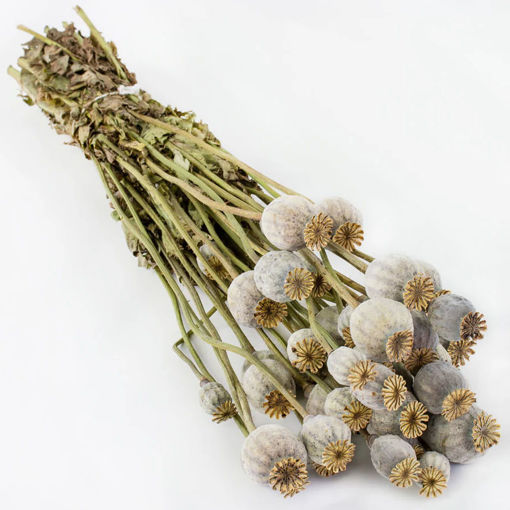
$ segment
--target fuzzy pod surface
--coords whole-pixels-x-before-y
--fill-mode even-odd
[[[295,362],[297,360],[297,356],[295,352],[295,348],[297,343],[301,342],[306,339],[315,339],[315,337],[312,329],[308,328],[302,328],[304,329],[297,330],[290,335],[287,341],[287,354],[288,358],[291,363]]]
[[[349,387],[343,387],[339,388],[336,388],[329,392],[325,400],[324,406],[324,410],[326,415],[335,417],[341,419],[345,412],[345,408],[351,404],[355,399]]]
[[[254,278],[256,286],[262,295],[275,301],[282,303],[292,301],[285,293],[284,286],[287,277],[290,272],[297,268],[302,268],[307,269],[307,265],[305,261],[295,253],[288,251],[270,251],[261,257],[255,266],[254,273]]]
[[[427,348],[435,350],[439,342],[439,338],[428,318],[426,313],[421,311],[411,310],[411,314],[413,322],[414,339],[413,344],[413,349]]]
[[[241,460],[243,468],[247,475],[253,480],[259,483],[264,484],[268,483],[269,475],[275,464],[287,458],[293,458],[301,460],[305,465],[307,462],[307,454],[306,449],[302,442],[288,429],[280,425],[274,424],[266,424],[258,427],[249,434],[244,441],[241,452]]]
[[[350,330],[353,341],[357,348],[366,355],[366,357],[375,361],[382,362],[387,361],[386,346],[387,340],[395,333],[402,331],[409,331],[413,332],[413,319],[408,309],[402,304],[393,300],[379,297],[370,299],[360,304],[352,313],[350,320]]]
[[[226,402],[233,399],[221,383],[207,381],[202,384],[199,391],[199,398],[201,406],[205,411],[207,413],[211,415],[215,413],[217,409],[217,407]]]
[[[339,315],[338,318],[337,328],[340,335],[344,335],[342,333],[344,329],[350,327],[350,320],[353,310],[354,310],[351,305],[346,305],[343,309]]]
[[[322,457],[324,450],[329,443],[346,440],[351,441],[351,430],[344,422],[337,418],[324,415],[318,415],[316,416],[306,416],[301,431],[300,436],[307,450],[309,457],[318,464],[323,464]]]
[[[416,455],[415,451],[411,445],[397,435],[383,435],[376,438],[372,443],[370,450],[371,458],[373,466],[380,475],[386,478],[390,477],[391,472],[396,465],[403,460],[410,457],[416,459]]]
[[[460,327],[463,319],[468,313],[476,311],[474,306],[468,299],[456,294],[445,294],[434,299],[429,306],[428,313],[429,319],[434,329],[440,337],[448,341],[456,341],[460,339]]]
[[[477,406],[472,406],[470,410],[465,414],[454,420],[449,422],[442,416],[438,415],[431,416],[428,426],[422,437],[426,444],[432,449],[446,456],[450,462],[465,464],[485,454],[480,453],[475,450],[472,432],[475,418],[482,412]]]
[[[367,431],[371,434],[379,436],[388,434],[393,435],[402,436],[400,426],[400,419],[401,413],[410,402],[416,401],[416,399],[412,393],[408,391],[406,394],[405,399],[400,408],[395,411],[390,411],[386,409],[373,410],[370,421],[367,426]]]
[[[353,389],[351,385],[351,390],[355,398],[367,407],[373,410],[380,410],[385,409],[384,399],[381,393],[384,382],[387,377],[394,375],[394,372],[386,366],[379,363],[375,363],[375,370],[376,374],[374,380],[368,381],[362,389]]]
[[[260,370],[257,366],[251,364],[242,376],[242,386],[251,404],[259,410],[263,410],[263,405],[266,397],[270,392],[276,389],[274,385],[265,373]],[[264,364],[267,368],[290,393],[295,394],[296,390],[294,379],[286,367],[279,362],[273,359],[265,359]]]
[[[421,468],[424,469],[430,467],[436,468],[441,471],[444,475],[448,482],[450,475],[450,462],[446,456],[436,451],[427,451],[421,456],[419,460]]]
[[[464,377],[459,370],[449,363],[442,361],[435,361],[424,366],[416,373],[413,383],[413,389],[416,396],[425,406],[430,413],[437,414],[441,414],[444,399],[453,391],[458,389],[467,388],[467,383]]]
[[[365,355],[359,350],[350,348],[345,346],[341,346],[330,353],[327,360],[327,368],[333,378],[341,385],[350,385],[348,378],[350,369],[359,361],[366,359]]]
[[[318,203],[318,209],[323,213],[329,216],[333,221],[333,232],[335,232],[338,228],[340,226],[347,222],[355,223],[362,226],[363,222],[362,214],[352,203],[341,197],[329,197],[322,200]]]
[[[303,197],[292,195],[283,195],[269,203],[264,209],[260,222],[261,230],[266,237],[273,245],[282,250],[296,251],[305,247],[303,232],[305,227],[308,222],[318,211],[317,206]]]
[[[231,283],[228,289],[227,296],[227,304],[230,311],[235,320],[241,325],[256,328],[260,327],[255,320],[255,311],[258,303],[264,297],[258,289],[256,285],[254,277],[255,271],[247,271],[237,276]]]
[[[335,305],[334,305],[323,308],[320,312],[318,312],[315,317],[317,322],[321,326],[330,334],[332,338],[338,342],[342,342],[342,337],[338,330],[338,326],[339,314]]]
[[[403,294],[406,284],[416,275],[420,273],[421,266],[418,261],[403,255],[391,254],[386,256],[378,258],[369,264],[365,274],[365,284],[367,295],[371,298],[375,298],[379,297],[391,299],[397,301],[403,301]]]
[[[325,402],[328,394],[319,384],[315,384],[312,389],[308,396],[305,408],[307,412],[311,415],[316,415],[325,414],[324,408]]]

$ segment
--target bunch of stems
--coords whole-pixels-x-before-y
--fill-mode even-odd
[[[230,312],[226,303],[229,282],[241,273],[252,269],[261,256],[273,248],[261,231],[259,221],[264,207],[280,195],[297,193],[260,173],[224,150],[205,125],[196,121],[193,115],[160,105],[145,92],[132,90],[135,80],[116,55],[115,47],[106,41],[81,9],[76,10],[91,31],[86,38],[71,25],[65,25],[63,32],[51,28],[44,36],[24,27],[19,27],[33,36],[18,63],[20,70],[10,67],[8,72],[21,86],[26,102],[40,106],[58,133],[67,134],[95,164],[113,210],[113,217],[121,223],[130,247],[143,266],[153,268],[168,292],[182,337],[172,347],[199,380],[215,381],[198,352],[196,341],[209,345],[221,369],[238,412],[235,421],[244,435],[255,428],[247,398],[228,356],[239,355],[262,371],[291,404],[300,419],[307,413],[296,396],[286,389],[254,354],[255,348]],[[358,250],[350,252],[331,241],[318,255],[306,248],[300,252],[332,288],[323,298],[308,298],[305,306],[297,301],[290,303],[283,327],[256,329],[264,344],[289,371],[302,389],[316,383],[328,392],[335,384],[331,377],[299,372],[281,352],[286,346],[288,335],[302,327],[311,327],[327,353],[339,346],[337,342],[314,318],[326,306],[336,305],[339,312],[346,305],[357,306],[365,292],[362,285],[333,268],[328,251],[363,274],[372,258]],[[231,330],[235,343],[224,342],[211,319],[213,314],[219,314]],[[202,252],[205,245],[221,264],[221,272]],[[209,300],[213,307],[207,311],[203,299]]]

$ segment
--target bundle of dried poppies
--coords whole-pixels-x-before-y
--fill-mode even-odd
[[[134,89],[135,79],[118,58],[114,44],[106,42],[81,9],[76,10],[91,30],[88,37],[78,32],[72,24],[65,24],[63,30],[48,29],[44,36],[22,27],[33,36],[18,63],[20,71],[11,67],[8,72],[19,82],[26,103],[39,106],[58,133],[66,134],[93,161],[103,183],[116,221],[121,222],[129,248],[142,266],[155,270],[171,298],[182,337],[173,348],[198,379],[201,405],[217,424],[231,419],[246,437],[242,451],[242,465],[248,476],[290,497],[308,485],[310,467],[323,477],[344,471],[355,454],[352,434],[365,436],[375,470],[399,488],[418,484],[422,495],[437,496],[445,489],[450,473],[450,462],[465,463],[482,454],[499,440],[499,426],[493,417],[475,406],[476,398],[459,369],[469,359],[487,327],[484,318],[468,299],[443,289],[438,271],[428,263],[405,256],[392,255],[373,258],[359,250],[364,237],[362,215],[351,203],[337,196],[315,203],[258,172],[224,150],[205,124],[196,121],[193,114],[162,106],[143,91]],[[302,423],[299,438],[284,426],[273,424],[255,426],[252,410],[279,420],[294,412]],[[198,341],[209,345],[224,375],[224,383],[216,381],[195,347]],[[219,313],[229,326],[234,343],[224,342],[210,318]],[[360,284],[333,267],[332,258],[344,265],[349,264],[360,273]],[[251,327],[260,337],[266,349],[256,350],[245,332]],[[245,361],[239,374],[233,371],[230,356],[242,356]],[[214,305],[207,311],[203,299]]]

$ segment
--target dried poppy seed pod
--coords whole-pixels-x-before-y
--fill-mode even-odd
[[[230,277],[228,272],[213,251],[211,245],[216,247],[215,243],[202,244],[199,248],[199,251],[206,260],[211,267],[216,271],[220,278],[226,279]],[[200,271],[210,279],[213,279],[207,268],[205,266],[201,259],[198,256],[196,259]]]
[[[265,373],[260,370],[257,366],[251,365],[245,372],[242,377],[242,386],[250,402],[257,410],[265,412],[271,417],[279,418],[287,416],[293,408],[285,398],[276,388]],[[293,394],[296,392],[295,383],[291,375],[283,364],[273,359],[266,359],[263,363],[267,368],[278,380],[286,390]]]
[[[219,383],[205,380],[201,382],[201,387],[199,393],[199,397],[201,405],[205,412],[213,416],[213,421],[219,423],[233,417],[238,413],[230,395],[224,387]]]
[[[397,361],[405,359],[412,349],[413,335],[413,321],[409,310],[399,302],[384,298],[374,298],[361,303],[352,313],[350,320],[350,331],[353,341],[357,348],[369,358],[375,361],[383,362],[388,360]]]
[[[327,364],[328,370],[333,378],[340,384],[345,385],[350,385],[349,378],[350,371],[358,362],[366,359],[363,353],[356,349],[352,349],[344,346],[341,346],[330,353],[328,357]]]
[[[474,393],[467,389],[467,383],[465,379],[458,369],[443,361],[436,361],[426,365],[419,370],[415,376],[413,384],[413,390],[418,399],[424,404],[428,411],[434,414],[441,414],[449,421],[453,420],[466,413],[476,400]]]
[[[467,299],[461,296],[452,293],[438,296],[429,306],[428,314],[431,324],[440,337],[450,342],[470,338],[474,340],[483,338],[483,334],[487,327],[483,315],[477,312],[471,302]]]
[[[395,485],[399,487],[407,487],[411,486],[413,482],[418,481],[420,472],[419,464],[417,460],[415,451],[411,445],[401,438],[395,435],[383,435],[373,440],[370,450],[372,463],[377,472],[382,476],[388,479]]]
[[[338,317],[338,331],[341,335],[344,329],[350,327],[350,320],[353,310],[352,306],[348,305],[346,306],[345,306],[341,312]]]
[[[435,351],[437,354],[440,361],[443,361],[452,364],[452,360],[451,357],[445,348],[439,343],[436,347]]]
[[[324,408],[325,402],[328,394],[319,384],[315,384],[312,389],[307,399],[305,407],[306,411],[311,415],[316,415],[325,414]]]
[[[259,350],[252,353],[258,360],[264,362],[269,359],[274,360],[276,359],[274,355],[271,351],[267,350]],[[241,370],[241,374],[244,374],[249,367],[253,365],[252,364],[249,360],[245,359],[242,366]]]
[[[497,443],[499,439],[499,427],[491,417],[492,421],[489,427],[483,423],[488,415],[484,414],[477,406],[472,406],[467,413],[454,420],[449,422],[442,416],[432,416],[428,427],[423,436],[423,439],[430,448],[443,454],[452,462],[463,464],[470,463],[473,459],[482,455],[485,450],[481,448],[476,449],[480,439],[491,438],[485,449]]]
[[[264,297],[257,288],[254,278],[254,271],[248,271],[237,276],[231,283],[228,289],[227,296],[227,304],[231,313],[234,318],[241,326],[260,327],[255,318],[255,312],[258,304]]]
[[[385,409],[385,403],[382,391],[386,379],[394,375],[393,371],[384,365],[377,363],[372,363],[374,372],[373,376],[366,376],[367,380],[360,389],[355,389],[356,384],[351,369],[351,390],[356,399],[360,401],[365,406],[373,410],[378,410]],[[363,378],[363,374],[359,374],[359,378]]]
[[[262,256],[255,266],[254,273],[254,279],[257,287],[260,293],[274,301],[284,303],[296,298],[300,299],[309,295],[313,286],[313,278],[310,272],[308,271],[306,262],[295,253],[288,251],[271,251]],[[304,271],[304,276],[306,280],[308,275],[310,281],[299,281],[291,282],[288,277],[292,277],[293,271],[300,270]],[[302,297],[289,297],[290,292],[289,287],[292,284],[296,285],[294,290]]]
[[[360,211],[350,202],[340,197],[331,197],[321,200],[318,204],[318,209],[322,212],[330,217],[333,221],[333,233],[342,225],[348,222],[355,223],[361,226],[363,225],[363,219]]]
[[[341,388],[336,388],[329,392],[325,400],[324,406],[324,410],[326,415],[335,417],[341,419],[344,415],[346,411],[346,407],[350,405],[355,399],[351,392],[349,387],[339,387]]]
[[[404,400],[399,408],[395,411],[390,411],[386,409],[373,410],[371,418],[367,426],[367,431],[371,434],[379,436],[388,434],[401,436],[400,423],[400,419],[401,413],[407,404],[408,404],[417,400],[411,392],[406,391]]]
[[[436,497],[442,493],[446,489],[450,474],[450,462],[445,456],[438,452],[430,451],[425,453],[419,458],[420,466],[422,471],[420,477],[420,484],[423,486],[419,493],[428,497]]]
[[[309,482],[306,468],[307,460],[307,454],[305,446],[291,431],[280,425],[270,424],[260,426],[249,434],[243,444],[241,452],[241,460],[244,471],[253,480],[262,484],[268,484],[275,490],[279,490],[285,497],[294,495],[304,489]]]
[[[377,297],[383,297],[406,303],[409,308],[421,310],[426,310],[428,303],[434,298],[435,292],[440,290],[441,284],[438,272],[429,264],[401,255],[391,254],[384,257],[379,258],[370,263],[365,274],[365,285],[367,294],[370,298]]]
[[[316,339],[312,330],[307,328],[293,332],[287,342],[287,353],[289,361],[299,370],[303,372],[309,371],[315,373],[319,371],[326,361],[327,355],[323,347]]]
[[[321,415],[305,417],[300,436],[307,450],[309,456],[311,460],[326,467],[330,471],[336,472],[345,470],[348,463],[352,460],[354,453],[354,446],[351,442],[351,432],[348,426],[342,421],[334,417]]]
[[[411,314],[413,321],[413,349],[419,349],[426,348],[434,350],[439,342],[439,338],[432,326],[425,312],[413,310],[411,310]]]
[[[304,229],[309,220],[318,212],[318,207],[302,196],[282,196],[274,200],[264,208],[260,222],[261,229],[263,233],[270,242],[279,249],[294,251],[304,248],[305,244],[303,235]]]
[[[318,312],[315,317],[318,324],[324,328],[331,336],[335,341],[342,343],[342,337],[338,330],[338,326],[339,314],[336,306],[334,305],[325,308]]]

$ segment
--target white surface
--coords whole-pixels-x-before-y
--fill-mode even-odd
[[[108,218],[110,212],[94,167],[50,129],[42,113],[21,103],[13,80],[1,73],[0,170],[2,174],[1,223],[2,227],[0,317],[0,508],[8,510],[223,508],[370,508],[420,508],[505,507],[508,497],[509,366],[509,211],[510,5],[505,1],[352,2],[260,1],[167,1],[162,2],[86,1],[82,5],[120,54],[143,86],[161,101],[196,111],[229,150],[265,173],[317,199],[336,192],[358,204],[366,218],[366,251],[378,255],[394,250],[420,256],[438,266],[447,287],[471,298],[486,315],[491,329],[465,371],[484,408],[498,417],[503,431],[502,443],[473,465],[454,467],[448,492],[432,504],[412,490],[397,490],[373,471],[364,451],[345,474],[329,480],[315,479],[305,493],[286,501],[270,490],[250,483],[239,467],[241,437],[232,424],[214,426],[197,405],[197,386],[189,370],[170,352],[170,342],[179,336],[169,300],[155,275],[138,268],[126,248],[119,226]],[[27,36],[14,29],[19,22],[38,30],[77,18],[68,1],[41,2],[27,1],[8,4],[1,17],[1,68],[14,63]]]

